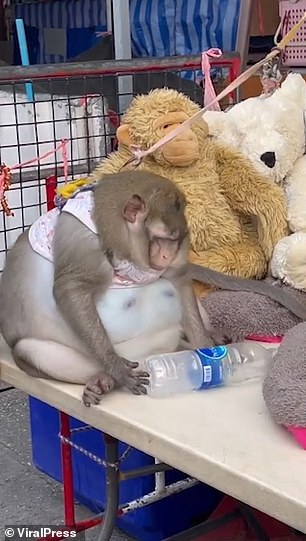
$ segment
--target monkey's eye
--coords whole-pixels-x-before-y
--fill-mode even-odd
[[[171,124],[165,124],[163,127],[163,129],[167,129],[170,125]]]
[[[181,204],[179,199],[176,199],[175,204],[175,208],[178,212],[181,208]]]

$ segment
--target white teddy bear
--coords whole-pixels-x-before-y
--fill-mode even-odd
[[[271,96],[261,96],[249,98],[238,103],[226,112],[208,111],[203,116],[209,127],[210,134],[245,154],[259,172],[266,175],[267,179],[283,186],[287,197],[288,205],[288,221],[292,234],[278,242],[274,250],[270,265],[272,276],[297,289],[306,290],[306,170],[305,137],[306,83],[301,74],[289,73],[279,88]]]

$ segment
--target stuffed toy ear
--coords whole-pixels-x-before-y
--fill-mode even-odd
[[[121,124],[117,129],[116,134],[119,144],[129,147],[131,146],[132,142],[130,137],[129,128],[127,124]]]

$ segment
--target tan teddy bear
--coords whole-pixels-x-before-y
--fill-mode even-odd
[[[274,246],[287,232],[285,197],[281,188],[266,181],[241,154],[209,137],[207,124],[202,119],[152,154],[145,157],[138,167],[149,170],[172,180],[183,190],[187,199],[187,218],[190,229],[192,251],[190,257],[191,261],[227,274],[260,279],[265,275]],[[126,164],[132,158],[131,145],[138,145],[143,149],[147,149],[199,110],[199,106],[183,94],[171,89],[154,89],[148,94],[135,97],[123,117],[122,122],[117,131],[119,145],[118,150],[102,161],[90,178],[99,181],[105,174],[117,172],[124,167],[134,167]],[[199,285],[198,293],[206,289]]]

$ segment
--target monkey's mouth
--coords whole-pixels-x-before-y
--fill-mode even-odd
[[[155,270],[161,271],[168,267],[171,263],[176,255],[179,247],[179,237],[153,237],[150,244],[150,259],[151,267]]]

